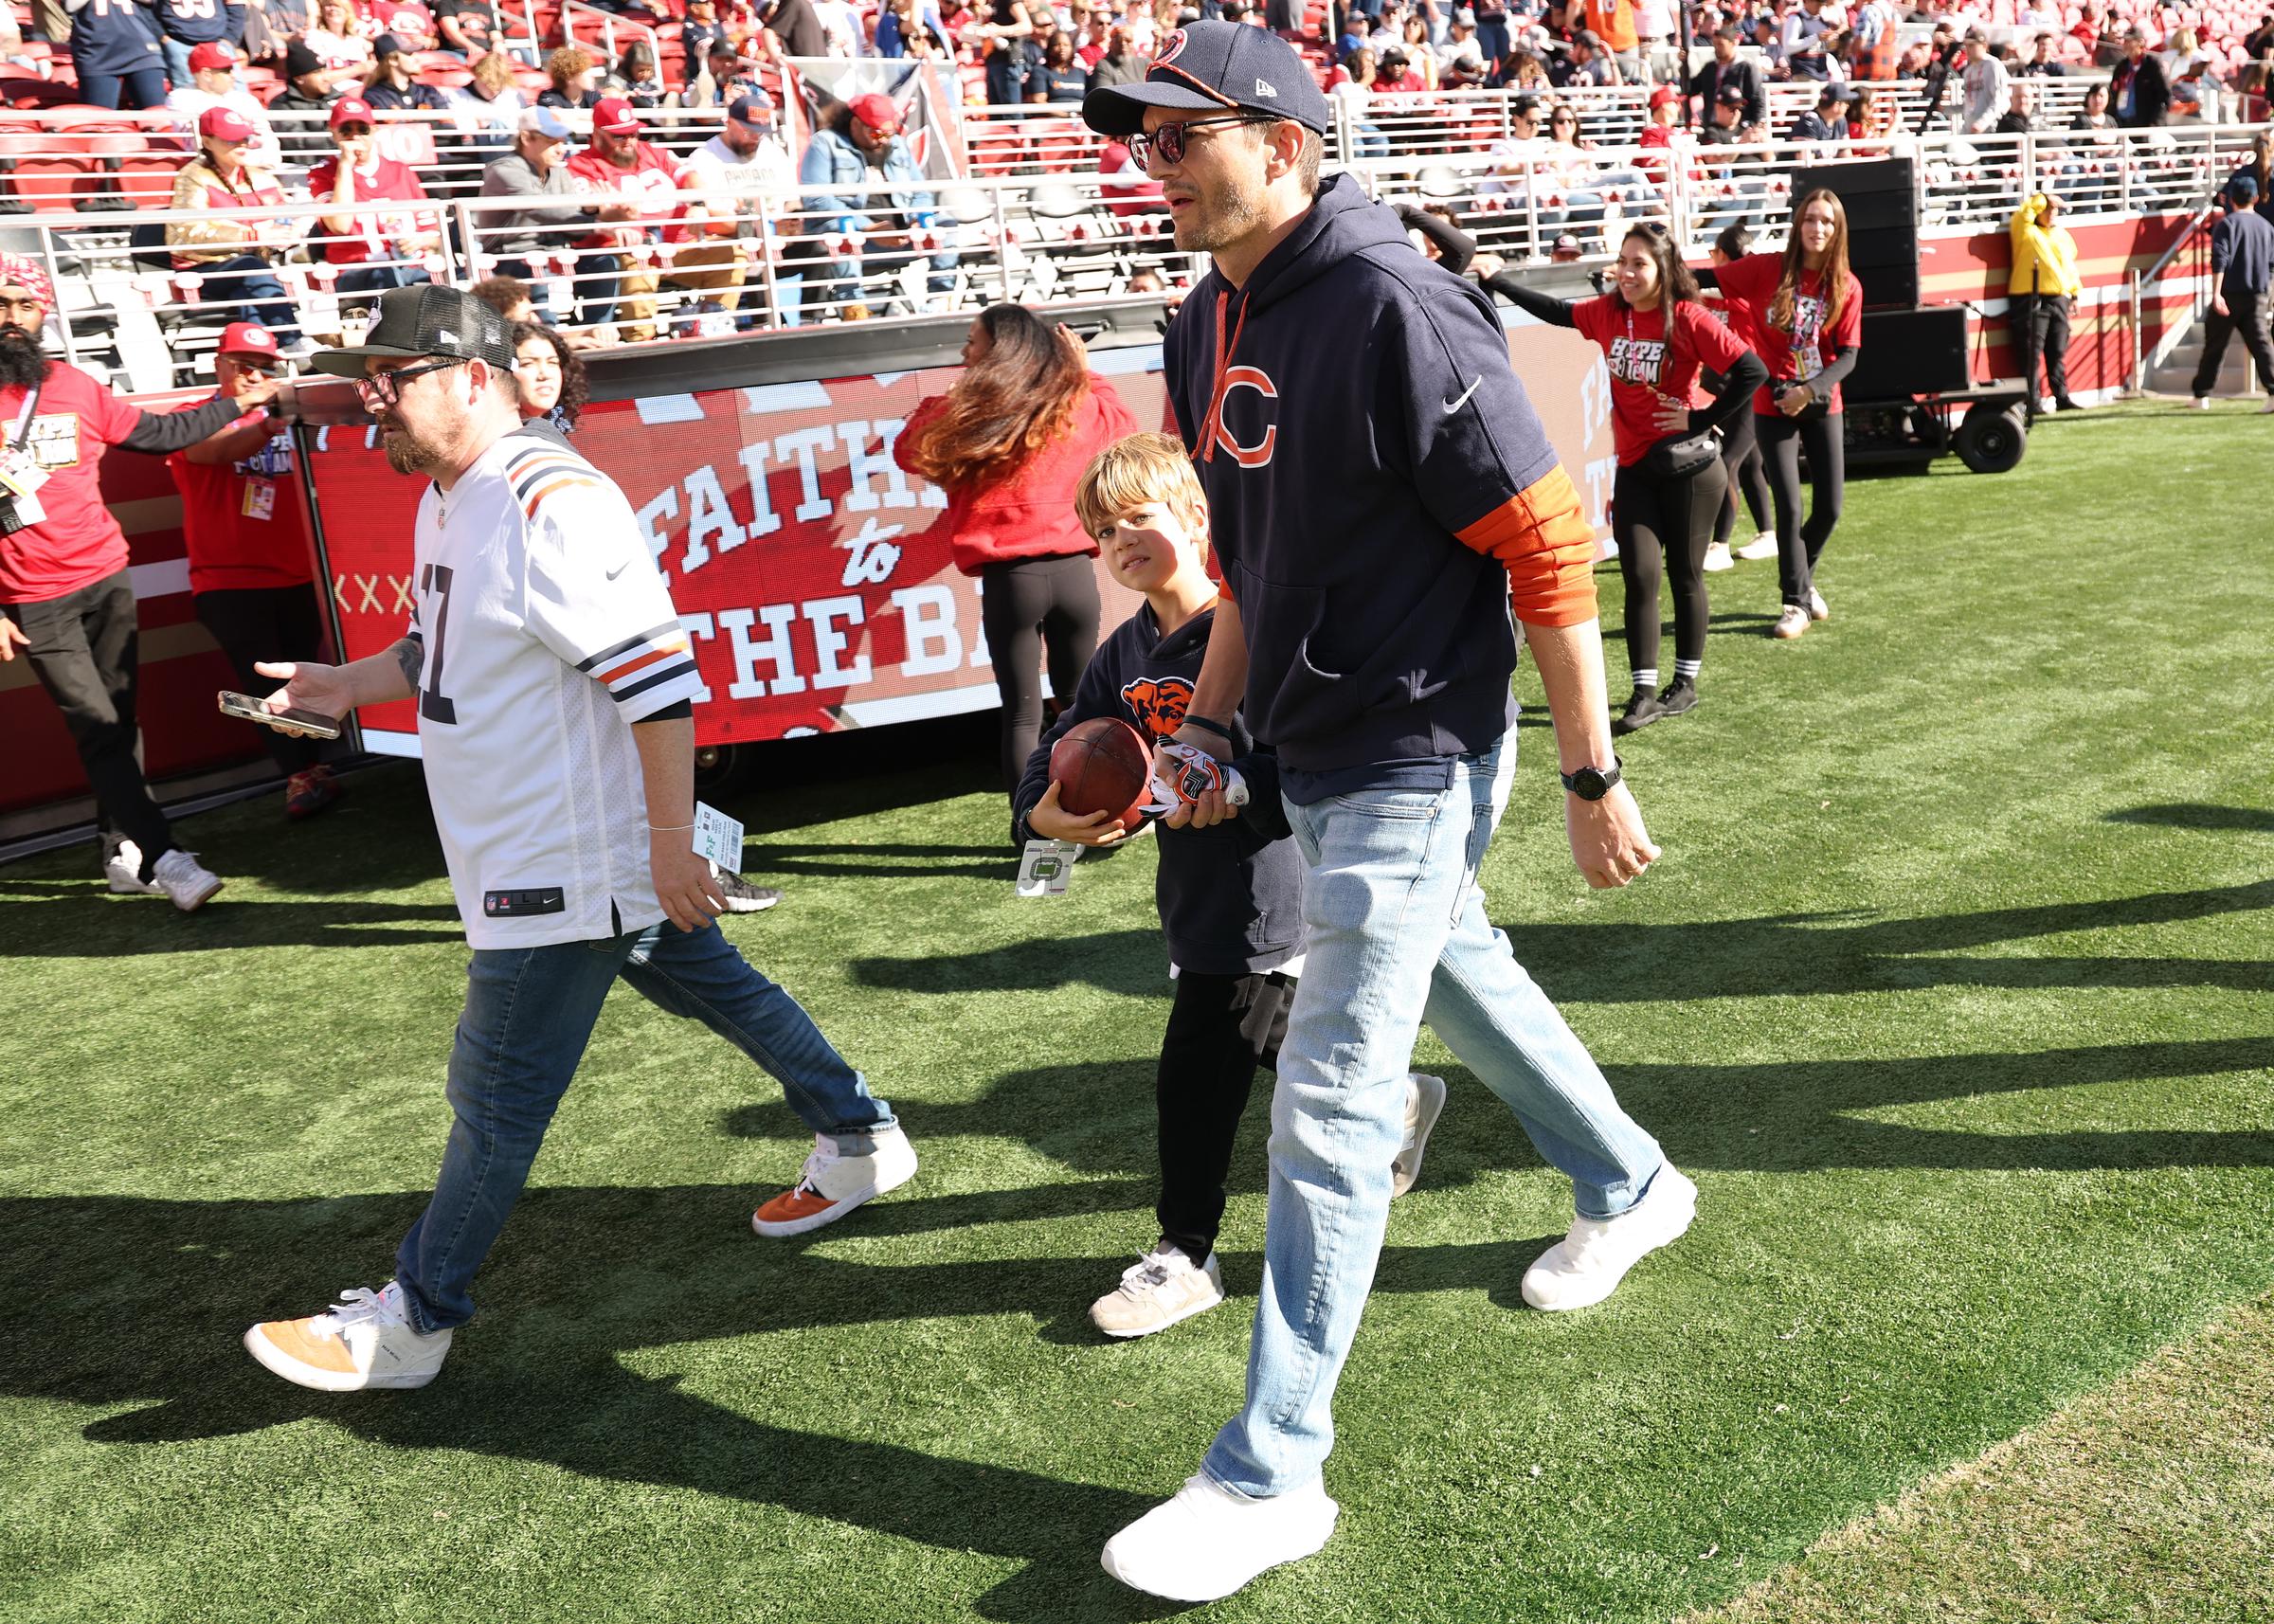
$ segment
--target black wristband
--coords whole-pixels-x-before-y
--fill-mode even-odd
[[[1188,711],[1182,720],[1182,725],[1195,727],[1218,736],[1229,742],[1233,740],[1233,734],[1229,726],[1197,714]]]

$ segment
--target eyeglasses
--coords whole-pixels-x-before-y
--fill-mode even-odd
[[[339,136],[351,138],[368,136],[372,134],[372,126],[366,124],[350,123],[337,126],[335,133]]]
[[[1577,120],[1575,117],[1564,115],[1557,115],[1550,119],[1551,127],[1561,126],[1576,126]]]
[[[1152,158],[1156,156],[1165,165],[1180,165],[1187,154],[1188,132],[1215,127],[1272,123],[1279,120],[1265,117],[1239,114],[1164,123],[1150,133],[1138,133],[1127,137],[1127,144],[1134,160],[1140,167],[1150,168]]]
[[[411,379],[445,369],[466,364],[471,357],[456,357],[430,362],[424,365],[388,370],[371,376],[352,380],[359,397],[367,408],[390,408],[399,402],[403,386]]]

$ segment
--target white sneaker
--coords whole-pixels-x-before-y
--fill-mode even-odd
[[[1755,540],[1735,550],[1734,555],[1737,559],[1747,561],[1759,561],[1776,558],[1778,554],[1778,546],[1777,536],[1773,531],[1762,531],[1757,534]]]
[[[2261,414],[2274,414],[2274,396],[2270,396],[2260,409]]]
[[[1778,619],[1770,631],[1771,638],[1780,641],[1794,641],[1804,635],[1812,623],[1810,610],[1803,605],[1786,604],[1782,608]]]
[[[1119,1288],[1095,1301],[1090,1311],[1093,1326],[1110,1337],[1128,1339],[1152,1334],[1215,1307],[1225,1300],[1218,1259],[1213,1253],[1197,1268],[1182,1249],[1164,1242],[1124,1272]]]
[[[2204,396],[2197,396],[2193,399],[2195,409],[2202,410],[2208,410],[2211,404],[2209,398]]]
[[[223,886],[223,880],[202,866],[194,854],[176,847],[161,856],[154,866],[153,890],[165,893],[180,911],[193,911],[209,900]]]
[[[1578,1218],[1562,1240],[1537,1258],[1523,1277],[1521,1289],[1525,1300],[1535,1308],[1559,1312],[1591,1306],[1608,1298],[1636,1261],[1684,1234],[1696,1216],[1697,1186],[1669,1164],[1664,1164],[1641,1202],[1610,1220]]]
[[[304,1387],[333,1392],[424,1387],[438,1374],[453,1337],[449,1328],[424,1335],[414,1328],[406,1311],[401,1283],[390,1281],[381,1291],[350,1288],[328,1312],[303,1318],[255,1325],[244,1333],[244,1344],[259,1362],[277,1375]]]
[[[1178,1601],[1205,1602],[1230,1596],[1268,1569],[1313,1555],[1331,1538],[1340,1509],[1326,1494],[1322,1479],[1286,1495],[1257,1500],[1227,1490],[1202,1473],[1195,1473],[1174,1496],[1116,1534],[1104,1548],[1101,1563],[1109,1574],[1133,1589]]]
[[[105,860],[105,870],[109,893],[116,894],[161,894],[161,887],[139,878],[142,857],[137,844],[131,840],[121,840]]]
[[[1829,620],[1829,608],[1821,594],[1812,586],[1809,593],[1808,612],[1812,621],[1820,622]]]
[[[843,1152],[830,1136],[815,1134],[815,1150],[806,1158],[799,1183],[757,1208],[751,1219],[756,1234],[770,1237],[785,1237],[805,1233],[837,1220],[863,1203],[908,1182],[918,1169],[917,1156],[901,1129],[897,1126],[873,1137],[872,1148],[865,1152]]]
[[[1735,560],[1727,542],[1711,542],[1706,551],[1702,566],[1703,570],[1709,573],[1726,571],[1734,568]]]
[[[1408,1192],[1417,1180],[1428,1138],[1443,1109],[1447,1096],[1446,1083],[1441,1078],[1429,1074],[1410,1074],[1407,1080],[1412,1087],[1405,1112],[1403,1142],[1393,1163],[1393,1199]]]

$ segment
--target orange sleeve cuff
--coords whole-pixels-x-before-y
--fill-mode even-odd
[[[1521,623],[1553,627],[1579,624],[1597,617],[1597,608],[1593,571],[1595,537],[1583,515],[1575,488],[1560,462],[1533,484],[1456,533],[1466,545],[1499,561],[1508,570],[1512,611]]]

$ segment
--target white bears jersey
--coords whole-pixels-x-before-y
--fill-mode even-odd
[[[689,641],[626,500],[611,480],[556,441],[524,432],[507,436],[481,457],[448,494],[430,486],[417,513],[412,637],[422,644],[418,726],[430,800],[467,937],[475,948],[523,947],[604,938],[664,919],[650,875],[644,787],[630,725],[702,691]]]

